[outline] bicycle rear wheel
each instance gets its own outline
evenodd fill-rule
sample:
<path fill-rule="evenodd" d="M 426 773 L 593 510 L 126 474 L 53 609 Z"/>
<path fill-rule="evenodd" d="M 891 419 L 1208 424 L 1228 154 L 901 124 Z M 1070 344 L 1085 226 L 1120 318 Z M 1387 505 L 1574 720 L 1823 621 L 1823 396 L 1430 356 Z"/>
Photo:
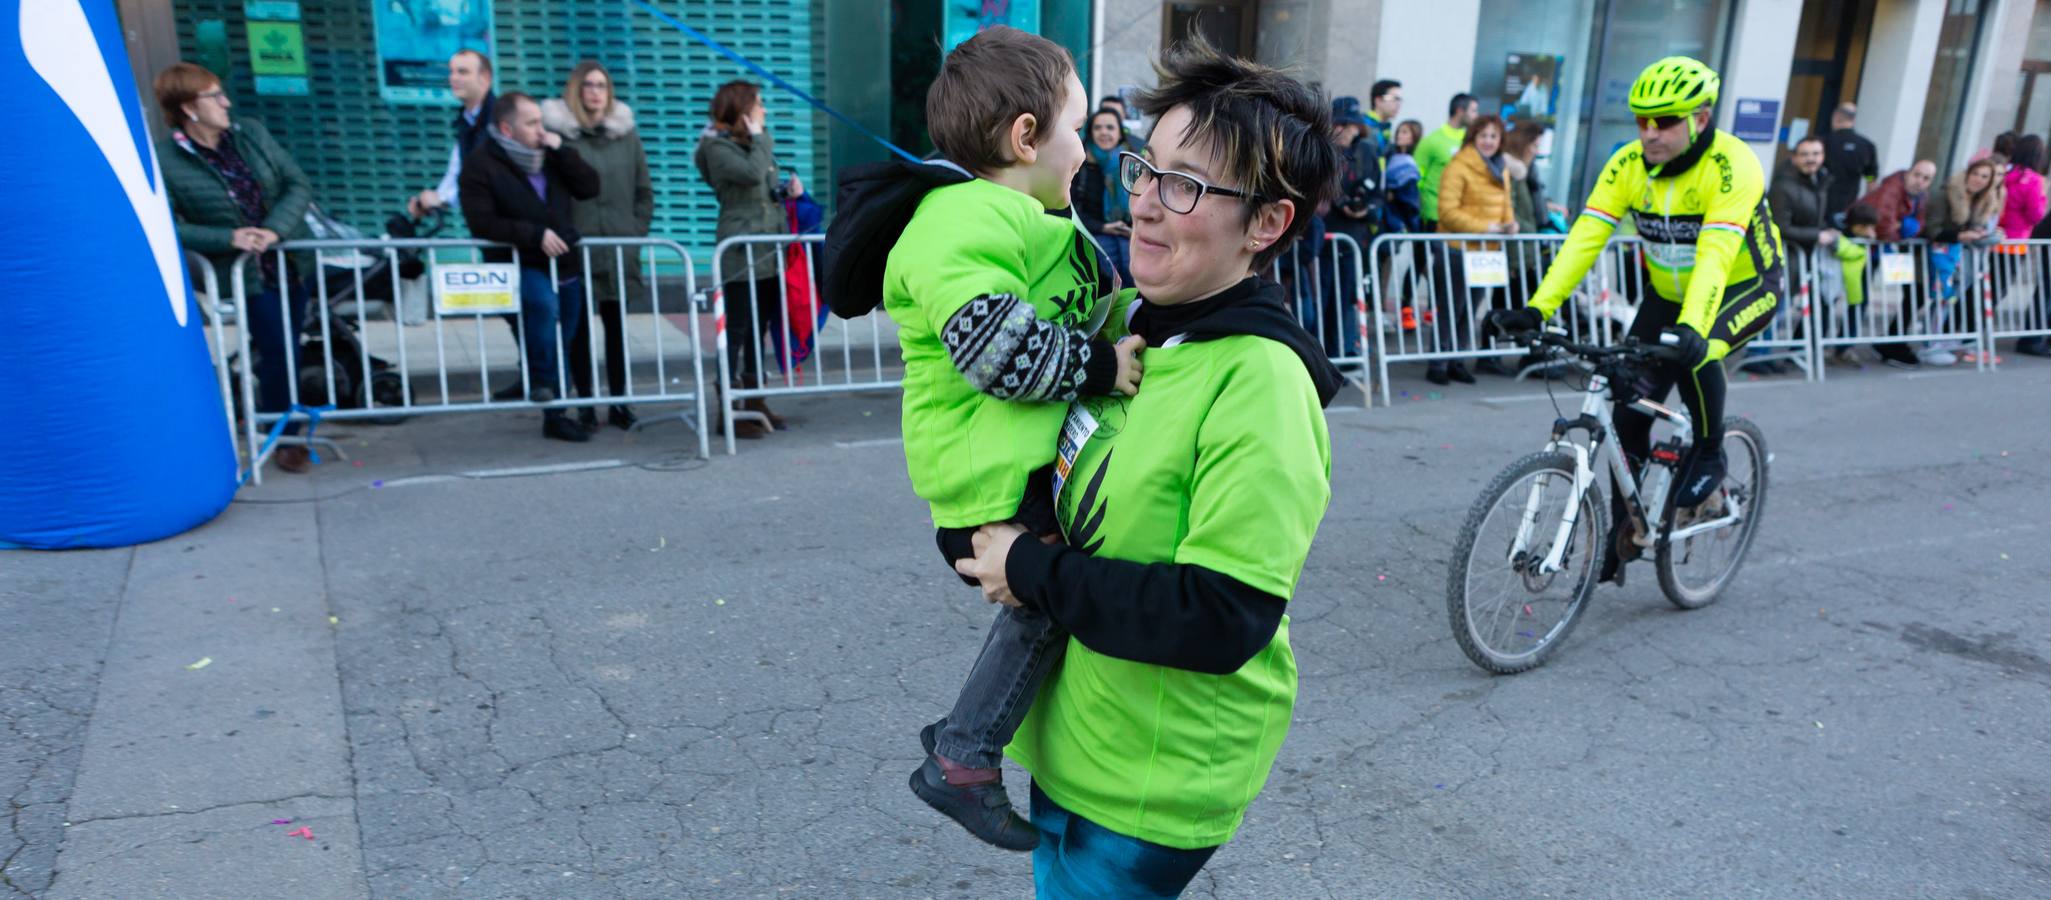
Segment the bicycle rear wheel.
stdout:
<path fill-rule="evenodd" d="M 1655 561 L 1662 590 L 1678 608 L 1695 610 L 1715 602 L 1738 572 L 1758 526 L 1766 497 L 1768 478 L 1768 456 L 1762 431 L 1748 420 L 1734 417 L 1725 420 L 1724 454 L 1728 466 L 1722 490 L 1729 500 L 1735 501 L 1741 515 L 1735 523 L 1676 541 L 1660 540 Z M 1674 491 L 1665 498 L 1662 535 L 1675 529 Z"/>
<path fill-rule="evenodd" d="M 1461 649 L 1475 665 L 1495 674 L 1511 674 L 1538 666 L 1550 656 L 1577 623 L 1594 588 L 1607 524 L 1600 491 L 1591 486 L 1575 503 L 1573 491 L 1575 459 L 1563 452 L 1538 452 L 1503 470 L 1481 493 L 1464 524 L 1451 559 L 1447 601 L 1452 630 Z M 1559 571 L 1539 571 L 1560 537 L 1560 524 L 1572 509 L 1576 520 L 1567 530 Z"/>

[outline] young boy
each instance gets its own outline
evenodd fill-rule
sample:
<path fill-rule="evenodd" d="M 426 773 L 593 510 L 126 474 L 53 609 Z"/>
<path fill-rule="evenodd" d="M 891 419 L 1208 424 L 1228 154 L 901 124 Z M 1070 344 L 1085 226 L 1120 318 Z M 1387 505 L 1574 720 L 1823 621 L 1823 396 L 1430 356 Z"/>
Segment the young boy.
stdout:
<path fill-rule="evenodd" d="M 928 127 L 944 162 L 877 168 L 870 175 L 842 176 L 839 228 L 850 258 L 887 247 L 881 301 L 897 325 L 905 367 L 903 409 L 905 451 L 913 488 L 930 506 L 940 551 L 949 564 L 975 556 L 971 538 L 982 524 L 1011 521 L 1048 540 L 1060 540 L 1053 512 L 1053 463 L 1068 403 L 1078 397 L 1137 391 L 1139 338 L 1112 343 L 1095 336 L 1117 299 L 1094 245 L 1067 210 L 1071 183 L 1085 156 L 1079 133 L 1088 101 L 1068 53 L 1050 40 L 1000 26 L 981 32 L 949 53 L 927 97 Z M 1038 831 L 1012 809 L 1001 780 L 1000 759 L 1046 672 L 1060 656 L 1067 636 L 1042 613 L 1004 606 L 949 716 L 921 731 L 927 758 L 909 780 L 914 793 L 988 843 L 1022 852 L 1038 845 Z M 915 204 L 907 222 L 893 216 Z"/>
<path fill-rule="evenodd" d="M 1838 266 L 1832 270 L 1824 260 L 1818 259 L 1819 278 L 1830 296 L 1825 299 L 1842 299 L 1846 307 L 1845 320 L 1847 337 L 1857 337 L 1860 333 L 1860 318 L 1865 312 L 1865 272 L 1869 254 L 1867 246 L 1850 240 L 1840 239 L 1831 244 Z M 1845 234 L 1849 237 L 1871 242 L 1877 240 L 1877 215 L 1871 207 L 1856 203 L 1844 215 Z M 1855 366 L 1858 361 L 1853 346 L 1839 346 L 1832 352 L 1832 362 Z"/>

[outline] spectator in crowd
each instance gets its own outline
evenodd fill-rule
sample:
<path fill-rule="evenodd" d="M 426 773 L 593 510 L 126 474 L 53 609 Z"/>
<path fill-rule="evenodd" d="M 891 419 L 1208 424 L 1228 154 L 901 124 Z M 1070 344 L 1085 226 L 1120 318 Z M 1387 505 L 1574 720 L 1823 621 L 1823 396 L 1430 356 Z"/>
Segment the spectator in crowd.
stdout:
<path fill-rule="evenodd" d="M 718 241 L 737 236 L 785 234 L 788 230 L 782 200 L 803 195 L 802 182 L 792 173 L 782 173 L 775 158 L 773 137 L 766 129 L 766 110 L 757 85 L 737 79 L 718 89 L 710 105 L 711 122 L 703 132 L 694 157 L 702 179 L 713 188 L 719 207 L 715 234 Z M 782 298 L 777 244 L 762 243 L 732 246 L 720 259 L 728 332 L 728 366 L 735 386 L 758 389 L 763 379 L 762 347 L 764 336 L 773 335 L 782 341 Z M 735 436 L 753 439 L 786 425 L 759 397 L 742 402 L 741 408 L 758 414 L 769 422 L 768 428 L 753 420 L 735 422 Z"/>
<path fill-rule="evenodd" d="M 1374 231 L 1372 224 L 1380 218 L 1382 155 L 1378 135 L 1371 127 L 1356 97 L 1338 97 L 1332 102 L 1333 138 L 1341 157 L 1340 189 L 1328 221 L 1330 232 L 1346 234 L 1365 247 Z"/>
<path fill-rule="evenodd" d="M 1552 201 L 1536 164 L 1540 146 L 1550 127 L 1536 120 L 1523 119 L 1510 124 L 1504 139 L 1504 151 L 1518 159 L 1525 171 L 1524 182 L 1528 191 L 1533 225 L 1524 229 L 1522 233 L 1535 234 L 1543 232 L 1564 233 L 1566 209 Z"/>
<path fill-rule="evenodd" d="M 1769 206 L 1789 252 L 1807 254 L 1833 245 L 1840 234 L 1832 225 L 1829 190 L 1833 176 L 1825 164 L 1826 145 L 1822 136 L 1810 135 L 1797 143 L 1790 158 L 1782 163 L 1775 175 L 1769 191 Z M 1806 267 L 1798 265 L 1795 271 L 1800 274 Z"/>
<path fill-rule="evenodd" d="M 1924 230 L 1930 241 L 1945 244 L 1977 245 L 2001 239 L 2000 220 L 2006 210 L 2006 185 L 2000 175 L 2000 166 L 1989 157 L 1972 163 L 1965 170 L 1947 181 L 1942 191 L 1932 193 L 1927 204 L 1928 216 Z"/>
<path fill-rule="evenodd" d="M 1414 153 L 1419 171 L 1423 224 L 1427 230 L 1435 230 L 1439 215 L 1440 176 L 1453 156 L 1464 144 L 1466 130 L 1479 114 L 1479 101 L 1468 93 L 1456 94 L 1449 105 L 1448 121 L 1439 129 L 1421 140 Z"/>
<path fill-rule="evenodd" d="M 583 60 L 572 70 L 561 97 L 541 102 L 542 126 L 561 137 L 563 146 L 573 149 L 599 176 L 600 191 L 596 198 L 575 203 L 571 220 L 583 237 L 640 237 L 648 235 L 654 210 L 650 170 L 631 107 L 617 99 L 610 72 L 595 60 Z M 588 271 L 593 303 L 605 328 L 605 372 L 609 397 L 622 398 L 627 392 L 624 308 L 628 285 L 642 285 L 639 248 L 591 250 Z M 594 398 L 591 337 L 588 325 L 584 339 L 572 343 L 569 354 L 570 376 L 581 397 Z M 608 406 L 607 423 L 630 430 L 638 419 L 630 406 L 618 403 Z M 584 407 L 578 412 L 579 424 L 589 431 L 597 428 L 595 407 Z"/>
<path fill-rule="evenodd" d="M 1395 151 L 1393 131 L 1403 103 L 1403 91 L 1401 82 L 1393 79 L 1383 79 L 1375 82 L 1371 87 L 1369 106 L 1365 119 L 1377 142 L 1379 156 L 1385 159 Z M 1411 145 L 1414 149 L 1415 137 Z"/>
<path fill-rule="evenodd" d="M 1923 232 L 1930 242 L 1930 264 L 1934 295 L 1942 301 L 1938 308 L 1947 327 L 1963 323 L 1956 318 L 1968 314 L 1960 307 L 1962 272 L 1969 279 L 1975 276 L 1981 256 L 1964 254 L 1963 247 L 1987 247 L 2000 242 L 1999 219 L 2004 209 L 2006 191 L 1997 164 L 1988 158 L 1973 162 L 1930 195 Z M 1946 342 L 1934 344 L 1919 356 L 1924 364 L 1947 365 L 1957 362 L 1958 343 Z"/>
<path fill-rule="evenodd" d="M 1400 122 L 1393 131 L 1391 155 L 1399 153 L 1413 156 L 1424 135 L 1422 123 L 1413 119 Z"/>
<path fill-rule="evenodd" d="M 1880 241 L 1890 243 L 1921 237 L 1927 193 L 1936 176 L 1935 162 L 1920 159 L 1908 169 L 1889 174 L 1855 204 L 1873 210 L 1877 221 L 1876 234 Z M 1875 345 L 1874 349 L 1889 366 L 1912 368 L 1919 364 L 1917 354 L 1908 343 L 1892 342 Z M 1889 333 L 1901 333 L 1904 329 L 1915 330 L 1920 316 L 1920 287 L 1911 285 L 1905 289 L 1911 294 L 1899 317 L 1889 323 Z M 1831 182 L 1835 185 L 1838 175 L 1834 171 Z"/>
<path fill-rule="evenodd" d="M 2019 136 L 2014 132 L 2003 132 L 1995 138 L 1989 149 L 1983 150 L 1974 156 L 1974 161 L 1984 158 L 1995 162 L 2000 175 L 2005 176 L 2009 166 L 2015 143 Z"/>
<path fill-rule="evenodd" d="M 565 395 L 559 349 L 584 340 L 580 255 L 572 251 L 581 238 L 572 213 L 573 202 L 596 200 L 602 187 L 598 173 L 559 136 L 542 127 L 540 107 L 530 95 L 515 91 L 496 98 L 490 138 L 464 159 L 458 195 L 465 222 L 475 237 L 513 246 L 514 250 L 485 250 L 486 261 L 518 261 L 522 335 L 529 399 L 545 403 Z M 544 410 L 543 436 L 573 442 L 589 441 L 591 432 L 557 408 Z"/>
<path fill-rule="evenodd" d="M 2036 134 L 2017 138 L 2004 180 L 2006 195 L 2004 207 L 1999 223 L 2002 234 L 2010 241 L 2029 240 L 2047 217 L 2046 184 L 2043 174 L 2047 162 L 2045 140 Z M 2042 338 L 2024 338 L 2017 343 L 2017 352 L 2037 356 L 2051 356 L 2051 343 Z M 2047 291 L 2046 282 L 2039 280 L 2034 325 L 2051 323 L 2051 310 L 2044 299 Z M 2016 254 L 2016 258 L 2027 258 L 2021 254 Z"/>
<path fill-rule="evenodd" d="M 408 214 L 416 219 L 440 209 L 459 204 L 460 174 L 464 160 L 486 142 L 493 129 L 493 110 L 497 107 L 493 90 L 493 65 L 484 54 L 476 50 L 463 49 L 450 56 L 448 81 L 451 92 L 462 105 L 461 114 L 452 122 L 455 134 L 444 175 L 437 187 L 420 191 L 407 201 Z"/>
<path fill-rule="evenodd" d="M 1085 157 L 1072 184 L 1071 200 L 1076 216 L 1097 241 L 1119 276 L 1121 284 L 1131 286 L 1132 280 L 1129 264 L 1129 242 L 1132 231 L 1129 197 L 1122 184 L 1119 173 L 1120 154 L 1124 152 L 1140 153 L 1141 149 L 1124 136 L 1120 115 L 1116 109 L 1100 108 L 1089 119 L 1084 138 Z"/>
<path fill-rule="evenodd" d="M 1826 143 L 1826 166 L 1831 174 L 1829 211 L 1833 214 L 1845 210 L 1859 197 L 1865 186 L 1879 175 L 1877 153 L 1874 143 L 1853 130 L 1858 110 L 1854 103 L 1847 102 L 1839 105 L 1832 113 L 1832 130 L 1823 137 Z"/>
<path fill-rule="evenodd" d="M 1924 206 L 1928 191 L 1936 176 L 1936 164 L 1929 160 L 1919 160 L 1908 169 L 1890 174 L 1857 202 L 1872 208 L 1878 219 L 1879 239 L 1889 243 L 1921 237 Z M 1837 173 L 1832 172 L 1832 186 L 1836 185 Z"/>
<path fill-rule="evenodd" d="M 256 119 L 230 117 L 232 104 L 217 76 L 201 66 L 180 62 L 165 69 L 154 78 L 154 94 L 169 130 L 157 151 L 180 245 L 209 259 L 223 291 L 229 290 L 231 265 L 244 253 L 259 254 L 257 265 L 247 267 L 244 276 L 262 279 L 244 312 L 249 333 L 258 412 L 277 413 L 290 409 L 292 363 L 302 326 L 306 294 L 293 277 L 293 263 L 267 251 L 280 242 L 309 236 L 303 218 L 311 199 L 311 183 L 294 160 Z M 303 473 L 311 466 L 306 446 L 282 443 L 272 456 L 283 471 Z M 289 310 L 281 309 L 280 291 L 290 285 Z M 292 422 L 286 432 L 296 434 L 300 426 Z"/>
<path fill-rule="evenodd" d="M 1869 254 L 1867 244 L 1877 239 L 1877 217 L 1871 207 L 1856 204 L 1843 214 L 1844 235 L 1857 240 L 1836 240 L 1827 248 L 1838 263 L 1833 269 L 1822 256 L 1818 260 L 1819 294 L 1822 302 L 1828 305 L 1841 299 L 1846 309 L 1846 336 L 1855 337 L 1859 335 L 1865 300 L 1865 272 Z M 1859 362 L 1851 346 L 1839 346 L 1832 354 L 1831 361 L 1851 365 Z"/>
<path fill-rule="evenodd" d="M 1505 132 L 1501 118 L 1483 115 L 1466 127 L 1461 146 L 1441 173 L 1437 231 L 1450 234 L 1517 234 L 1509 173 L 1501 150 Z M 1474 306 L 1483 299 L 1474 292 L 1464 289 L 1464 277 L 1457 277 L 1452 295 L 1454 302 L 1442 306 L 1439 327 L 1442 350 L 1461 348 L 1477 319 Z M 1428 363 L 1427 379 L 1442 386 L 1450 381 L 1473 384 L 1473 376 L 1459 361 Z M 1498 250 L 1502 246 L 1464 241 L 1462 250 Z M 1480 367 L 1493 374 L 1507 374 L 1492 357 Z M 1465 268 L 1456 253 L 1451 269 Z"/>
<path fill-rule="evenodd" d="M 2015 241 L 2028 240 L 2034 227 L 2046 216 L 2045 180 L 2042 173 L 2045 165 L 2046 146 L 2043 137 L 2030 135 L 2017 139 L 2010 160 L 2010 167 L 2004 178 L 2006 194 L 2005 206 L 1999 224 L 2005 238 Z"/>
<path fill-rule="evenodd" d="M 1144 152 L 1147 142 L 1132 133 L 1130 129 L 1125 124 L 1128 118 L 1128 111 L 1122 98 L 1117 95 L 1106 95 L 1100 102 L 1099 109 L 1107 109 L 1116 113 L 1119 119 L 1121 136 L 1122 140 L 1135 148 L 1134 152 Z"/>

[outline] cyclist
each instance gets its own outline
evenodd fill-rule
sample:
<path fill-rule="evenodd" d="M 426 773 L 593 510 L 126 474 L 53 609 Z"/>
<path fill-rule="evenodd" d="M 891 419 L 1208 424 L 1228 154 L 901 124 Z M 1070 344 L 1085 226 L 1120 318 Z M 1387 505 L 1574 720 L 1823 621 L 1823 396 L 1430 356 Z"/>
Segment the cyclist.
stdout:
<path fill-rule="evenodd" d="M 1718 493 L 1726 469 L 1722 449 L 1726 378 L 1719 360 L 1769 326 L 1785 292 L 1782 244 L 1765 199 L 1766 182 L 1757 156 L 1743 141 L 1710 125 L 1720 82 L 1718 75 L 1696 59 L 1676 56 L 1656 61 L 1639 75 L 1628 97 L 1640 136 L 1610 158 L 1558 256 L 1526 308 L 1491 312 L 1487 324 L 1503 334 L 1534 331 L 1565 301 L 1596 260 L 1626 212 L 1645 243 L 1644 263 L 1656 296 L 1643 298 L 1628 333 L 1641 341 L 1675 346 L 1677 360 L 1653 365 L 1637 387 L 1656 403 L 1678 384 L 1694 426 L 1693 450 L 1675 483 L 1676 507 L 1692 515 Z M 1617 441 L 1636 472 L 1650 455 L 1651 417 L 1619 403 L 1614 416 Z M 1618 492 L 1613 492 L 1615 521 L 1600 580 L 1621 582 L 1621 566 L 1639 555 Z"/>

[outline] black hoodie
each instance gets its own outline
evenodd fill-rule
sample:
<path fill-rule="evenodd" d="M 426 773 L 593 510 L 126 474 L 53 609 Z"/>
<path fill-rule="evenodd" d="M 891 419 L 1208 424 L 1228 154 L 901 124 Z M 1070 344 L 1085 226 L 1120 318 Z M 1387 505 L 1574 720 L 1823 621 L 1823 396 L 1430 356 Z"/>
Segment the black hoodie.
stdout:
<path fill-rule="evenodd" d="M 836 213 L 827 229 L 819 287 L 833 312 L 844 318 L 858 318 L 882 306 L 887 259 L 927 193 L 940 187 L 971 181 L 974 177 L 954 163 L 937 159 L 919 163 L 897 160 L 849 166 L 837 174 Z"/>
<path fill-rule="evenodd" d="M 1141 299 L 1128 322 L 1131 332 L 1146 338 L 1149 346 L 1159 346 L 1179 335 L 1186 341 L 1200 341 L 1248 334 L 1269 339 L 1288 346 L 1303 363 L 1318 392 L 1321 404 L 1328 407 L 1344 384 L 1344 377 L 1326 356 L 1318 339 L 1305 330 L 1289 310 L 1286 290 L 1279 284 L 1252 276 L 1209 298 L 1178 305 L 1157 305 Z"/>

